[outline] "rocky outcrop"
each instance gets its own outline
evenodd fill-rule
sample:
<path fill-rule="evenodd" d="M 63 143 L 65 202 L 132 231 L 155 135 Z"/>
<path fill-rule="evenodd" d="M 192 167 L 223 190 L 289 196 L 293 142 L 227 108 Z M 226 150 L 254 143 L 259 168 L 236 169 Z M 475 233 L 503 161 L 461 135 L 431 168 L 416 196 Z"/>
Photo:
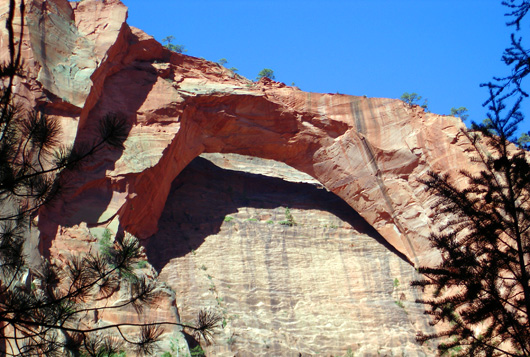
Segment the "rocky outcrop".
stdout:
<path fill-rule="evenodd" d="M 458 135 L 462 124 L 458 119 L 423 112 L 421 108 L 406 105 L 398 100 L 340 95 L 308 93 L 267 79 L 254 83 L 214 63 L 168 51 L 149 36 L 125 23 L 126 9 L 118 0 L 101 2 L 88 0 L 77 4 L 68 12 L 62 1 L 33 1 L 28 22 L 50 27 L 45 32 L 34 25 L 27 26 L 27 49 L 24 54 L 37 65 L 24 81 L 40 88 L 40 98 L 28 98 L 53 115 L 59 105 L 63 116 L 80 120 L 69 125 L 67 131 L 77 128 L 76 145 L 91 139 L 97 122 L 108 113 L 119 113 L 127 118 L 132 126 L 123 152 L 108 152 L 104 162 L 85 174 L 84 181 L 78 184 L 77 199 L 65 204 L 60 215 L 54 212 L 57 226 L 79 223 L 79 209 L 88 205 L 81 197 L 98 197 L 99 203 L 91 202 L 90 224 L 105 223 L 116 216 L 122 228 L 144 239 L 154 234 L 172 182 L 189 162 L 203 152 L 236 153 L 280 161 L 312 176 L 356 210 L 393 246 L 415 264 L 430 261 L 431 253 L 425 238 L 429 233 L 430 202 L 417 180 L 429 170 L 440 172 L 452 171 L 469 161 L 466 142 Z M 58 40 L 68 34 L 78 46 L 71 47 Z M 49 17 L 54 21 L 37 21 L 31 19 Z M 52 235 L 42 238 L 49 241 Z"/>
<path fill-rule="evenodd" d="M 401 331 L 418 329 L 420 318 L 409 314 L 383 326 L 388 317 L 404 313 L 395 303 L 393 280 L 408 281 L 415 276 L 411 265 L 430 264 L 438 258 L 426 239 L 433 228 L 431 207 L 434 199 L 427 194 L 418 180 L 430 170 L 441 173 L 454 172 L 470 163 L 470 146 L 460 132 L 464 125 L 456 118 L 427 113 L 417 106 L 409 106 L 398 100 L 331 94 L 308 93 L 265 78 L 255 83 L 213 62 L 171 52 L 142 31 L 126 25 L 127 9 L 119 0 L 68 2 L 64 0 L 33 0 L 28 3 L 22 46 L 27 72 L 17 83 L 17 101 L 55 117 L 64 125 L 64 144 L 82 145 L 94 139 L 98 123 L 108 114 L 125 117 L 130 128 L 123 150 L 105 150 L 79 174 L 66 177 L 70 188 L 68 196 L 54 207 L 42 209 L 39 215 L 40 247 L 42 254 L 60 254 L 62 241 L 70 238 L 69 231 L 85 225 L 93 231 L 107 226 L 115 232 L 126 231 L 143 239 L 150 260 L 177 291 L 181 303 L 187 307 L 190 302 L 230 296 L 224 303 L 229 316 L 258 314 L 260 318 L 235 321 L 235 331 L 254 331 L 272 350 L 311 353 L 322 352 L 324 347 L 334 351 L 344 350 L 344 345 L 331 348 L 341 340 L 357 341 L 364 333 L 372 345 L 381 336 L 399 335 Z M 264 211 L 239 204 L 233 222 L 205 221 L 194 227 L 202 237 L 184 245 L 174 240 L 166 223 L 168 212 L 178 211 L 193 223 L 201 211 L 186 212 L 186 201 L 174 193 L 184 169 L 202 153 L 238 154 L 281 162 L 312 177 L 311 188 L 317 183 L 340 198 L 332 205 L 342 205 L 338 219 L 328 213 L 310 214 L 278 199 Z M 268 225 L 266 217 L 277 223 L 286 206 L 293 207 L 292 214 L 313 232 L 301 232 L 299 226 Z M 421 351 L 408 336 L 391 346 L 413 346 L 399 351 Z M 195 267 L 203 263 L 211 274 L 215 292 L 207 293 L 208 277 Z M 255 347 L 248 336 L 235 341 L 243 352 Z M 313 285 L 319 275 L 333 277 L 320 288 Z M 216 235 L 230 235 L 233 230 L 250 232 L 222 240 Z M 0 28 L 2 52 L 5 57 L 5 28 Z M 322 327 L 310 333 L 302 329 L 303 324 Z M 308 317 L 316 310 L 329 313 L 314 319 Z M 374 319 L 362 328 L 352 322 L 370 319 Z M 412 301 L 412 292 L 406 291 L 403 305 Z M 1 0 L 0 10 L 5 14 L 9 1 Z M 217 204 L 221 212 L 228 212 L 221 199 Z M 198 160 L 201 171 L 211 164 Z M 345 334 L 334 339 L 333 330 Z M 204 194 L 194 200 L 211 199 Z M 334 221 L 324 228 L 322 221 Z M 285 177 L 296 175 L 291 170 Z"/>
<path fill-rule="evenodd" d="M 255 158 L 221 154 L 208 154 L 193 160 L 174 181 L 156 234 L 150 238 L 147 247 L 150 259 L 157 262 L 161 280 L 165 281 L 175 290 L 181 318 L 185 321 L 191 320 L 199 308 L 215 309 L 222 314 L 224 328 L 219 330 L 215 344 L 204 349 L 212 356 L 310 356 L 314 355 L 339 356 L 350 350 L 361 356 L 416 356 L 435 355 L 431 345 L 420 346 L 415 340 L 417 331 L 432 331 L 421 305 L 414 302 L 422 292 L 410 287 L 410 281 L 418 278 L 415 269 L 397 254 L 374 229 L 340 198 L 324 189 L 317 181 L 279 163 Z"/>

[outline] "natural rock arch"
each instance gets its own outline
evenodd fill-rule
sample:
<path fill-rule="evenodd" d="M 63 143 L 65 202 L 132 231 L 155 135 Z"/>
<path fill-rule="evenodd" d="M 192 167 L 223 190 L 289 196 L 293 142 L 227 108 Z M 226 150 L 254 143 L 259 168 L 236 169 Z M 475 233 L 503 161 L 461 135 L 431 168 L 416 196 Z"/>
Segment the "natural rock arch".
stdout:
<path fill-rule="evenodd" d="M 87 0 L 75 3 L 64 0 L 33 0 L 28 5 L 26 27 L 21 41 L 23 60 L 27 67 L 24 78 L 17 78 L 16 95 L 21 104 L 40 109 L 63 124 L 63 144 L 82 145 L 93 140 L 98 122 L 107 114 L 114 113 L 127 118 L 130 129 L 123 150 L 101 151 L 95 160 L 86 164 L 81 173 L 63 173 L 62 179 L 70 188 L 68 195 L 54 205 L 39 210 L 38 231 L 31 228 L 31 244 L 41 243 L 41 253 L 63 260 L 81 251 L 84 241 L 93 242 L 105 226 L 116 232 L 125 230 L 143 239 L 155 233 L 172 181 L 200 153 L 237 153 L 281 161 L 315 178 L 354 209 L 393 246 L 415 264 L 428 264 L 437 254 L 430 246 L 426 238 L 431 230 L 433 198 L 426 193 L 418 180 L 430 170 L 440 173 L 455 172 L 468 165 L 471 148 L 460 131 L 464 126 L 458 119 L 426 113 L 419 107 L 406 105 L 399 100 L 301 92 L 298 88 L 265 79 L 254 83 L 213 62 L 170 52 L 149 36 L 126 24 L 127 8 L 118 0 Z M 377 288 L 392 291 L 392 275 L 385 273 L 386 287 L 377 279 L 368 278 Z M 380 308 L 378 320 L 372 320 L 380 328 L 393 314 Z M 0 44 L 5 44 L 5 29 L 0 28 Z M 313 248 L 314 240 L 306 240 L 308 249 Z M 2 50 L 0 60 L 4 59 L 9 51 Z M 382 271 L 374 264 L 374 276 Z M 333 278 L 336 270 L 326 273 Z M 397 308 L 391 299 L 390 306 Z"/>
<path fill-rule="evenodd" d="M 404 194 L 404 190 L 411 191 L 406 178 L 418 167 L 420 158 L 411 151 L 397 147 L 390 154 L 372 145 L 362 131 L 366 124 L 362 109 L 372 113 L 386 110 L 386 105 L 397 104 L 390 100 L 370 100 L 358 97 L 322 95 L 313 95 L 320 102 L 329 102 L 336 112 L 322 115 L 318 111 L 325 112 L 328 107 L 306 108 L 292 108 L 272 100 L 265 95 L 231 94 L 218 93 L 210 95 L 199 95 L 188 98 L 184 109 L 180 114 L 180 129 L 158 164 L 139 175 L 132 190 L 139 194 L 129 201 L 120 209 L 120 221 L 125 228 L 140 236 L 146 236 L 153 231 L 161 211 L 161 206 L 145 204 L 140 202 L 157 202 L 141 195 L 142 191 L 151 196 L 156 186 L 155 195 L 167 196 L 169 185 L 182 169 L 194 158 L 203 152 L 236 153 L 280 161 L 312 176 L 358 211 L 398 249 L 414 261 L 417 254 L 407 228 L 408 224 L 399 217 L 407 214 L 407 210 L 421 211 L 417 202 L 410 202 L 410 195 Z M 293 91 L 291 97 L 312 95 Z M 397 184 L 401 197 L 392 192 Z M 402 106 L 401 115 L 407 119 L 406 109 Z M 416 236 L 422 231 L 417 228 L 412 234 Z M 340 116 L 345 117 L 344 121 L 333 119 Z M 378 118 L 369 118 L 376 124 Z M 386 158 L 391 162 L 380 162 Z M 148 220 L 141 217 L 153 217 Z"/>
<path fill-rule="evenodd" d="M 48 12 L 40 13 L 36 5 L 28 11 L 29 23 L 36 23 L 43 17 L 53 16 L 63 21 L 46 21 L 47 26 L 63 26 L 61 33 L 75 33 L 76 42 L 89 46 L 92 50 L 76 52 L 77 63 L 84 63 L 83 76 L 79 77 L 74 72 L 53 70 L 64 65 L 59 57 L 52 63 L 46 63 L 39 53 L 50 47 L 61 49 L 63 58 L 70 58 L 74 53 L 63 53 L 70 49 L 59 45 L 60 37 L 43 37 L 45 33 L 55 33 L 57 29 L 41 30 L 28 26 L 22 39 L 24 59 L 29 68 L 25 85 L 18 86 L 18 93 L 28 105 L 40 107 L 66 124 L 66 141 L 72 138 L 77 126 L 76 145 L 89 140 L 98 121 L 109 112 L 127 116 L 131 129 L 123 152 L 103 155 L 99 164 L 88 167 L 82 177 L 72 178 L 77 184 L 75 193 L 63 207 L 40 214 L 57 223 L 52 230 L 42 229 L 42 240 L 52 240 L 62 224 L 79 223 L 90 190 L 97 190 L 100 209 L 92 210 L 94 225 L 107 223 L 118 217 L 121 228 L 145 238 L 155 231 L 171 182 L 190 161 L 202 152 L 240 153 L 281 161 L 313 176 L 357 211 L 391 244 L 415 263 L 428 261 L 433 253 L 426 239 L 431 229 L 431 197 L 426 194 L 417 179 L 428 171 L 453 172 L 469 163 L 469 146 L 459 133 L 463 125 L 458 119 L 426 113 L 421 108 L 406 105 L 398 100 L 309 93 L 267 79 L 254 83 L 215 63 L 171 52 L 143 32 L 126 24 L 126 7 L 118 1 L 87 1 L 72 5 L 63 0 L 48 1 Z M 70 95 L 90 73 L 92 87 L 74 98 Z M 61 88 L 48 87 L 50 83 L 61 83 Z"/>
<path fill-rule="evenodd" d="M 421 257 L 430 248 L 425 238 L 430 230 L 429 205 L 425 205 L 427 198 L 416 178 L 431 170 L 446 170 L 466 158 L 462 147 L 454 145 L 458 138 L 459 122 L 455 119 L 425 113 L 417 107 L 410 107 L 397 100 L 308 93 L 265 79 L 258 83 L 252 83 L 240 77 L 235 77 L 219 66 L 199 59 L 166 52 L 163 48 L 159 56 L 169 56 L 166 63 L 160 64 L 134 59 L 105 81 L 99 97 L 85 118 L 81 118 L 80 134 L 110 110 L 117 107 L 132 120 L 133 128 L 124 153 L 107 177 L 111 182 L 126 181 L 117 210 L 122 228 L 141 237 L 147 237 L 155 231 L 171 182 L 189 162 L 203 152 L 236 153 L 281 161 L 317 179 L 329 190 L 341 197 L 371 224 L 398 250 L 415 263 L 427 257 Z M 131 100 L 127 93 L 144 93 L 141 105 Z M 442 162 L 438 158 L 446 158 L 449 152 L 452 156 L 450 161 Z M 146 157 L 135 166 L 139 154 Z M 159 144 L 150 147 L 150 138 Z M 125 85 L 131 88 L 126 92 L 121 91 Z M 185 76 L 181 73 L 191 68 Z"/>

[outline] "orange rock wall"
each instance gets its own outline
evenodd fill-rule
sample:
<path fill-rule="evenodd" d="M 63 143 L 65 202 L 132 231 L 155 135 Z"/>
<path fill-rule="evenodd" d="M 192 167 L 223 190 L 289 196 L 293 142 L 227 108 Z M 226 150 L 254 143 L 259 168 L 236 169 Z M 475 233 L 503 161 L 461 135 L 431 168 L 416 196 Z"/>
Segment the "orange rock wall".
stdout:
<path fill-rule="evenodd" d="M 465 127 L 459 119 L 424 112 L 421 108 L 393 99 L 310 93 L 267 79 L 254 83 L 215 63 L 169 51 L 144 32 L 126 25 L 127 9 L 119 0 L 68 2 L 64 0 L 27 0 L 26 25 L 20 41 L 25 67 L 25 75 L 16 79 L 16 101 L 28 108 L 36 108 L 61 121 L 64 145 L 90 145 L 97 136 L 97 126 L 104 116 L 113 113 L 127 118 L 130 130 L 123 150 L 104 149 L 78 173 L 63 173 L 61 178 L 69 190 L 57 205 L 40 209 L 38 221 L 40 253 L 61 259 L 77 247 L 79 231 L 93 237 L 106 226 L 115 232 L 126 231 L 144 240 L 147 253 L 165 281 L 178 291 L 177 300 L 185 307 L 210 298 L 205 274 L 195 271 L 199 260 L 216 275 L 217 293 L 232 299 L 221 304 L 231 314 L 252 316 L 259 302 L 241 303 L 245 295 L 254 294 L 253 289 L 230 292 L 230 285 L 243 282 L 272 285 L 269 294 L 254 296 L 265 301 L 260 308 L 265 320 L 281 321 L 282 306 L 291 306 L 289 318 L 277 328 L 293 328 L 283 334 L 264 330 L 260 320 L 234 322 L 231 332 L 243 334 L 248 328 L 267 335 L 262 345 L 252 340 L 256 335 L 248 334 L 235 344 L 242 352 L 270 344 L 277 353 L 345 351 L 336 341 L 359 340 L 358 350 L 368 352 L 373 344 L 385 351 L 423 354 L 413 339 L 414 331 L 426 325 L 418 316 L 422 309 L 405 299 L 413 315 L 394 319 L 403 338 L 392 342 L 394 332 L 381 331 L 381 324 L 387 316 L 403 312 L 394 306 L 393 299 L 412 298 L 414 292 L 392 286 L 392 275 L 405 282 L 414 278 L 414 269 L 395 256 L 403 257 L 413 265 L 434 263 L 439 254 L 431 249 L 427 238 L 434 226 L 432 208 L 435 198 L 427 194 L 419 181 L 427 172 L 456 173 L 463 168 L 472 169 L 470 155 L 473 150 L 460 130 Z M 312 177 L 344 201 L 378 232 L 367 237 L 360 231 L 350 236 L 347 217 L 337 221 L 347 229 L 337 236 L 312 221 L 322 218 L 336 220 L 327 213 L 305 212 L 304 206 L 294 213 L 307 225 L 288 232 L 279 226 L 262 231 L 285 242 L 283 249 L 275 240 L 271 259 L 260 263 L 270 246 L 254 238 L 263 233 L 252 233 L 258 228 L 245 221 L 247 215 L 278 215 L 279 210 L 259 211 L 256 207 L 238 212 L 235 223 L 219 228 L 221 240 L 208 232 L 193 257 L 190 250 L 166 257 L 158 253 L 183 242 L 168 240 L 168 207 L 174 207 L 193 223 L 185 201 L 168 197 L 179 175 L 197 156 L 204 153 L 239 154 L 282 162 Z M 348 335 L 339 335 L 337 340 L 315 337 L 318 331 L 307 332 L 300 323 L 314 311 L 316 325 L 356 309 L 362 309 L 363 324 L 357 325 L 349 318 L 345 324 Z M 304 261 L 306 255 L 314 256 L 316 262 L 329 261 L 334 267 L 316 287 L 292 281 L 287 289 L 275 282 L 289 274 L 307 277 L 320 271 Z M 7 58 L 6 26 L 0 25 L 0 61 Z M 381 238 L 401 254 L 386 256 L 372 238 Z M 310 236 L 328 248 L 322 250 L 305 239 L 301 246 L 296 235 Z M 238 264 L 243 243 L 257 248 Z M 231 354 L 233 343 L 223 347 L 212 347 L 212 353 Z M 9 0 L 0 0 L 0 20 L 5 21 Z M 230 274 L 222 266 L 210 263 L 216 260 L 235 263 Z M 362 305 L 365 299 L 381 301 L 381 309 Z M 332 284 L 348 284 L 354 277 L 357 283 L 343 287 L 334 296 Z M 327 335 L 340 328 L 342 321 L 334 320 Z M 231 234 L 234 227 L 249 229 L 249 234 Z M 320 235 L 337 238 L 332 243 L 319 241 Z M 235 238 L 218 249 L 214 248 L 227 237 Z M 286 261 L 279 259 L 275 252 L 285 252 Z M 259 275 L 251 275 L 246 267 L 251 265 Z M 185 232 L 201 229 L 190 224 Z M 265 267 L 275 273 L 265 277 Z M 334 270 L 342 272 L 336 283 Z M 307 341 L 295 339 L 306 333 Z M 209 198 L 201 192 L 197 200 Z M 372 288 L 358 293 L 363 285 Z M 348 302 L 337 295 L 349 295 Z M 329 306 L 340 306 L 339 310 L 329 310 Z M 20 31 L 20 16 L 15 24 Z M 275 301 L 278 291 L 284 296 Z M 382 291 L 373 281 L 381 282 Z"/>
<path fill-rule="evenodd" d="M 414 264 L 427 263 L 434 258 L 426 239 L 430 231 L 430 199 L 417 180 L 428 171 L 453 172 L 469 163 L 468 146 L 458 131 L 464 126 L 458 119 L 424 112 L 417 106 L 410 107 L 399 100 L 328 94 L 307 93 L 267 79 L 254 83 L 212 62 L 171 52 L 144 33 L 125 24 L 127 8 L 117 0 L 103 2 L 92 0 L 69 4 L 62 0 L 46 1 L 30 1 L 24 38 L 23 55 L 30 68 L 17 87 L 21 99 L 63 119 L 66 142 L 75 138 L 76 145 L 93 140 L 95 126 L 105 114 L 114 113 L 126 116 L 132 127 L 123 152 L 106 152 L 101 164 L 87 168 L 82 178 L 74 178 L 75 193 L 58 211 L 41 213 L 55 222 L 53 227 L 43 227 L 43 241 L 52 241 L 57 227 L 78 224 L 89 200 L 93 205 L 88 224 L 97 225 L 118 217 L 120 227 L 144 239 L 154 233 L 172 181 L 191 160 L 203 152 L 237 153 L 278 160 L 312 176 L 354 208 L 391 244 Z M 3 0 L 0 9 L 6 10 L 8 1 Z M 99 201 L 89 198 L 93 193 L 100 196 Z M 1 41 L 5 47 L 5 29 Z"/>

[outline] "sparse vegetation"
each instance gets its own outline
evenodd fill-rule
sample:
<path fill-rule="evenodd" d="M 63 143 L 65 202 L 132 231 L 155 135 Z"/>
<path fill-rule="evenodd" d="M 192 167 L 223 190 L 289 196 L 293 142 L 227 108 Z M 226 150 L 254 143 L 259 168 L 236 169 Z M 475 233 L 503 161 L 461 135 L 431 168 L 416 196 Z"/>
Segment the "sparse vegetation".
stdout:
<path fill-rule="evenodd" d="M 162 354 L 161 357 L 181 357 L 188 356 L 188 354 L 183 354 L 180 347 L 178 339 L 175 335 L 170 338 L 170 351 L 167 351 Z M 105 357 L 107 356 L 103 356 L 101 357 Z"/>
<path fill-rule="evenodd" d="M 273 70 L 268 68 L 264 68 L 259 72 L 257 78 L 255 79 L 259 80 L 265 77 L 274 80 L 275 78 L 274 72 Z"/>
<path fill-rule="evenodd" d="M 205 352 L 204 351 L 200 345 L 198 345 L 196 346 L 190 350 L 191 356 L 194 357 L 203 357 L 205 356 Z"/>
<path fill-rule="evenodd" d="M 402 308 L 407 315 L 408 315 L 408 312 L 407 312 L 403 303 L 401 300 L 396 300 L 395 303 L 398 307 Z"/>
<path fill-rule="evenodd" d="M 410 106 L 418 105 L 422 98 L 423 97 L 414 92 L 412 93 L 405 92 L 400 98 L 401 100 Z M 428 101 L 426 98 L 421 106 L 423 109 L 428 110 Z"/>
<path fill-rule="evenodd" d="M 99 240 L 99 248 L 101 253 L 105 256 L 110 258 L 111 256 L 111 252 L 113 244 L 112 239 L 112 232 L 107 228 L 106 228 L 103 233 L 101 238 Z"/>
<path fill-rule="evenodd" d="M 143 269 L 147 267 L 148 263 L 146 260 L 140 260 L 139 262 L 138 260 L 137 266 L 139 269 Z"/>
<path fill-rule="evenodd" d="M 175 40 L 175 37 L 170 35 L 162 39 L 162 43 L 166 42 L 167 43 L 163 46 L 174 52 L 178 53 L 182 53 L 187 52 L 187 50 L 184 45 L 175 44 L 171 43 Z"/>
<path fill-rule="evenodd" d="M 232 335 L 231 337 L 227 338 L 227 342 L 226 340 L 227 345 L 231 346 L 232 345 L 236 342 L 236 340 L 234 336 Z"/>
<path fill-rule="evenodd" d="M 296 226 L 297 224 L 294 219 L 289 208 L 287 207 L 285 210 L 285 220 L 279 222 L 280 225 L 284 225 L 292 227 L 292 226 Z"/>
<path fill-rule="evenodd" d="M 218 60 L 217 63 L 222 66 L 225 67 L 225 66 L 228 62 L 228 60 L 226 58 L 222 58 Z M 235 73 L 236 71 L 237 73 L 238 69 L 234 67 L 231 67 L 227 69 Z"/>
<path fill-rule="evenodd" d="M 452 107 L 450 111 L 450 116 L 458 117 L 459 118 L 464 122 L 468 119 L 469 115 L 467 114 L 468 110 L 466 107 L 462 107 L 456 108 Z"/>
<path fill-rule="evenodd" d="M 348 348 L 348 349 L 345 355 L 343 356 L 346 357 L 354 357 L 355 354 L 354 353 L 352 349 L 353 348 Z"/>
<path fill-rule="evenodd" d="M 522 133 L 518 139 L 517 141 L 517 145 L 521 148 L 527 150 L 529 149 L 530 141 L 530 135 L 527 133 Z"/>
<path fill-rule="evenodd" d="M 398 288 L 400 284 L 399 281 L 398 277 L 397 279 L 396 277 L 393 282 L 393 284 L 394 288 Z"/>

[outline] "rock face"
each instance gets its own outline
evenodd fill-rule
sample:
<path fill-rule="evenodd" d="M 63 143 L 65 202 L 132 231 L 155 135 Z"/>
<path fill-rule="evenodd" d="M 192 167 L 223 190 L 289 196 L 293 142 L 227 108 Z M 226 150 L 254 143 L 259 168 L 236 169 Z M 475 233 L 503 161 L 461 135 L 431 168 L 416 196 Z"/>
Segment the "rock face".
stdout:
<path fill-rule="evenodd" d="M 431 264 L 439 258 L 426 239 L 433 227 L 431 208 L 434 198 L 427 195 L 419 181 L 427 172 L 452 173 L 469 164 L 471 148 L 459 131 L 464 125 L 456 118 L 436 115 L 397 100 L 305 92 L 264 78 L 256 84 L 215 63 L 171 52 L 142 31 L 126 25 L 127 9 L 119 0 L 69 2 L 63 0 L 29 0 L 21 51 L 28 68 L 25 76 L 16 80 L 17 100 L 57 118 L 63 124 L 64 144 L 84 145 L 95 137 L 97 124 L 111 113 L 126 118 L 130 128 L 123 150 L 106 150 L 79 175 L 67 177 L 71 194 L 55 207 L 42 209 L 39 214 L 40 253 L 55 256 L 80 226 L 126 231 L 144 240 L 149 260 L 176 291 L 183 314 L 196 303 L 221 309 L 226 319 L 225 343 L 211 347 L 215 354 L 265 355 L 343 353 L 349 347 L 356 351 L 415 354 L 428 353 L 414 342 L 415 331 L 428 328 L 418 306 L 412 304 L 414 292 L 405 287 L 414 276 L 412 265 Z M 227 169 L 242 162 L 238 157 L 213 155 L 213 162 L 195 158 L 203 153 L 238 154 L 285 163 L 296 170 L 284 169 L 282 179 L 267 174 L 278 170 L 269 163 L 250 166 L 268 175 L 237 174 Z M 1 60 L 6 58 L 5 26 L 0 26 Z M 287 206 L 298 225 L 284 225 Z M 9 1 L 0 0 L 0 16 L 5 17 Z M 199 190 L 199 183 L 231 191 Z M 303 172 L 312 178 L 299 178 Z"/>
<path fill-rule="evenodd" d="M 159 231 L 149 239 L 147 249 L 161 271 L 159 278 L 175 289 L 181 319 L 191 320 L 199 308 L 214 308 L 222 313 L 224 329 L 220 330 L 215 344 L 207 348 L 208 356 L 277 356 L 344 355 L 349 349 L 357 355 L 416 356 L 434 355 L 431 346 L 419 346 L 415 340 L 417 331 L 431 331 L 422 306 L 414 302 L 420 292 L 409 287 L 410 281 L 418 278 L 414 268 L 397 254 L 374 229 L 340 198 L 324 189 L 313 178 L 301 176 L 297 171 L 266 160 L 231 155 L 209 154 L 192 161 L 174 181 L 159 223 Z"/>
<path fill-rule="evenodd" d="M 465 152 L 470 148 L 458 133 L 463 124 L 457 119 L 424 112 L 416 106 L 411 107 L 398 100 L 309 93 L 267 79 L 253 83 L 214 63 L 168 51 L 148 35 L 125 24 L 126 8 L 118 1 L 85 1 L 75 4 L 73 10 L 65 1 L 33 1 L 30 7 L 24 40 L 24 54 L 33 65 L 20 87 L 32 87 L 31 96 L 21 89 L 26 101 L 52 114 L 60 106 L 62 116 L 74 119 L 67 131 L 77 129 L 76 144 L 91 140 L 98 121 L 111 112 L 126 116 L 132 126 L 123 152 L 109 152 L 104 164 L 86 174 L 86 182 L 98 180 L 97 190 L 107 190 L 94 222 L 101 223 L 116 215 L 122 228 L 144 239 L 155 233 L 172 181 L 192 159 L 204 152 L 236 153 L 280 161 L 312 176 L 356 210 L 393 246 L 415 264 L 429 259 L 430 253 L 425 238 L 429 232 L 429 202 L 417 180 L 429 170 L 440 172 L 452 171 L 470 160 Z M 85 203 L 75 202 L 64 206 L 64 212 L 76 212 L 76 206 Z M 72 224 L 78 217 L 64 217 L 57 225 Z M 88 197 L 89 187 L 82 186 Z M 44 32 L 39 26 L 48 26 Z"/>

